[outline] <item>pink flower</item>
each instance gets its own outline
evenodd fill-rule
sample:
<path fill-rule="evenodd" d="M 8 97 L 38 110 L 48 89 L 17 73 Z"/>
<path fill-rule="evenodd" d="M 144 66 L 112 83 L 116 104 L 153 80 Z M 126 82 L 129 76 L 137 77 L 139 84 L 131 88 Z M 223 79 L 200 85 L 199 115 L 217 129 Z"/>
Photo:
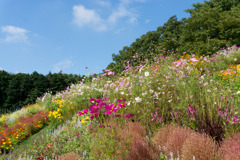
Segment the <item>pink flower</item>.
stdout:
<path fill-rule="evenodd" d="M 85 67 L 85 69 L 88 69 L 88 67 Z"/>
<path fill-rule="evenodd" d="M 114 75 L 115 73 L 110 71 L 109 73 L 108 71 L 108 75 Z"/>
<path fill-rule="evenodd" d="M 189 59 L 193 62 L 197 62 L 198 60 L 195 58 L 194 58 Z"/>

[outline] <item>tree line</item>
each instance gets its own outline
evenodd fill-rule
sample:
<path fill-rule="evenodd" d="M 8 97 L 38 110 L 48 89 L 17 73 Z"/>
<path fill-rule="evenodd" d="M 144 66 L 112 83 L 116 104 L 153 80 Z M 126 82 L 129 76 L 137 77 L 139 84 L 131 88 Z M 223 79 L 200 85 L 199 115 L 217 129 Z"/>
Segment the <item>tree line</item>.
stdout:
<path fill-rule="evenodd" d="M 211 55 L 223 47 L 235 45 L 240 46 L 240 0 L 211 0 L 209 1 L 204 1 L 204 3 L 199 3 L 193 4 L 193 8 L 184 11 L 190 14 L 190 18 L 185 18 L 178 20 L 176 16 L 171 16 L 168 20 L 163 26 L 159 26 L 156 31 L 150 31 L 143 35 L 134 42 L 129 46 L 124 46 L 122 50 L 119 51 L 119 54 L 113 54 L 112 56 L 113 62 L 109 64 L 107 68 L 117 73 L 121 73 L 124 69 L 124 65 L 126 62 L 133 63 L 137 65 L 141 62 L 141 60 L 147 59 L 151 61 L 155 54 L 160 54 L 158 53 L 167 54 L 182 54 L 183 52 L 192 53 L 196 53 L 200 55 Z"/>
<path fill-rule="evenodd" d="M 83 76 L 72 74 L 63 74 L 62 72 L 56 73 L 52 73 L 50 72 L 46 75 L 40 74 L 36 72 L 36 71 L 31 74 L 20 73 L 16 74 L 11 74 L 7 72 L 2 70 L 1 72 L 0 70 L 0 113 L 12 112 L 13 111 L 19 109 L 25 105 L 35 103 L 36 99 L 41 96 L 46 92 L 50 91 L 54 94 L 59 91 L 66 89 L 66 87 L 72 84 L 82 80 Z"/>

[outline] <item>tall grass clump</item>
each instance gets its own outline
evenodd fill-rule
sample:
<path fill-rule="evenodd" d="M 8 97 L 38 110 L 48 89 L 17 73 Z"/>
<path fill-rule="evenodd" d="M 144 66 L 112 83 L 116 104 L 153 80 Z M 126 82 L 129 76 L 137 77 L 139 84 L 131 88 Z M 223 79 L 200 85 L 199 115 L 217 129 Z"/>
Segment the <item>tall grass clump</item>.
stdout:
<path fill-rule="evenodd" d="M 194 156 L 196 158 L 194 159 L 205 160 L 220 160 L 221 158 L 221 154 L 219 154 L 218 150 L 218 146 L 214 140 L 209 136 L 205 134 L 201 134 L 196 132 L 194 132 L 189 135 L 188 136 L 182 146 L 181 151 L 181 158 L 185 160 L 192 160 Z"/>
<path fill-rule="evenodd" d="M 240 159 L 240 133 L 235 133 L 228 137 L 224 139 L 224 140 L 221 145 L 220 150 L 220 151 L 222 155 L 222 159 L 225 160 L 235 160 Z"/>

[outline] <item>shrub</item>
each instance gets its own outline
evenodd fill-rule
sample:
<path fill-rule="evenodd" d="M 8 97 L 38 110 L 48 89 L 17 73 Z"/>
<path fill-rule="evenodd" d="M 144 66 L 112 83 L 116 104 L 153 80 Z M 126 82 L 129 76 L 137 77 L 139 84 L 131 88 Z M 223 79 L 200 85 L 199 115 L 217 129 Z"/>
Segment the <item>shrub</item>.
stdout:
<path fill-rule="evenodd" d="M 145 141 L 142 139 L 138 139 L 137 141 L 133 142 L 132 146 L 131 147 L 130 152 L 126 155 L 125 159 L 130 160 L 155 160 L 159 159 L 159 155 L 157 149 L 150 145 Z"/>
<path fill-rule="evenodd" d="M 169 134 L 168 140 L 166 144 L 166 151 L 165 153 L 169 159 L 171 158 L 170 153 L 171 151 L 172 153 L 174 158 L 179 157 L 180 154 L 181 156 L 181 150 L 182 146 L 186 139 L 192 132 L 190 129 L 186 129 L 182 128 L 175 126 L 177 127 L 174 127 L 172 132 L 173 133 Z"/>
<path fill-rule="evenodd" d="M 69 152 L 69 153 L 62 155 L 59 157 L 59 160 L 81 160 L 81 157 L 73 152 Z"/>
<path fill-rule="evenodd" d="M 143 160 L 147 159 L 151 160 L 158 159 L 158 150 L 155 148 L 156 147 L 150 144 L 152 143 L 145 141 L 146 133 L 145 129 L 140 123 L 136 122 L 127 122 L 123 130 L 121 132 L 121 140 L 120 145 L 124 146 L 124 147 L 129 144 L 129 145 L 127 148 L 127 153 L 126 157 L 123 157 L 123 159 L 134 160 L 138 159 L 139 160 Z"/>
<path fill-rule="evenodd" d="M 233 160 L 240 159 L 240 133 L 235 133 L 233 134 L 229 137 L 225 139 L 224 140 L 222 143 L 220 150 L 220 152 L 221 152 L 223 156 L 223 160 Z"/>
<path fill-rule="evenodd" d="M 154 134 L 153 138 L 153 142 L 157 147 L 161 147 L 161 149 L 164 145 L 166 147 L 167 142 L 170 134 L 171 134 L 175 127 L 171 125 L 166 125 L 162 127 Z M 164 151 L 166 150 L 161 150 L 162 153 L 166 152 Z"/>
<path fill-rule="evenodd" d="M 212 138 L 205 134 L 201 134 L 196 132 L 192 132 L 187 138 L 182 146 L 181 152 L 182 152 L 181 158 L 185 160 L 192 160 L 194 155 L 197 160 L 220 160 L 221 158 L 221 157 L 218 151 L 218 147 L 214 140 Z"/>

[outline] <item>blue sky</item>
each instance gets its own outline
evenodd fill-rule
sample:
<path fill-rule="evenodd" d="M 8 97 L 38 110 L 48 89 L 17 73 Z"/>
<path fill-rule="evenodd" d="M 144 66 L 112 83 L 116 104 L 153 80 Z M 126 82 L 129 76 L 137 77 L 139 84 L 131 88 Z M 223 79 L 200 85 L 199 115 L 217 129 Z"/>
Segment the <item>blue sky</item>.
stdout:
<path fill-rule="evenodd" d="M 0 0 L 0 70 L 4 70 L 11 73 L 31 73 L 36 70 L 39 73 L 46 74 L 50 71 L 53 73 L 61 71 L 64 73 L 70 73 L 83 75 L 87 72 L 94 73 L 100 73 L 112 60 L 112 54 L 116 53 L 124 47 L 122 46 L 128 46 L 146 32 L 155 30 L 166 22 L 171 16 L 176 15 L 179 20 L 190 15 L 184 12 L 185 9 L 192 8 L 192 4 L 199 2 L 203 3 L 205 0 Z M 87 71 L 84 67 L 88 67 Z"/>

